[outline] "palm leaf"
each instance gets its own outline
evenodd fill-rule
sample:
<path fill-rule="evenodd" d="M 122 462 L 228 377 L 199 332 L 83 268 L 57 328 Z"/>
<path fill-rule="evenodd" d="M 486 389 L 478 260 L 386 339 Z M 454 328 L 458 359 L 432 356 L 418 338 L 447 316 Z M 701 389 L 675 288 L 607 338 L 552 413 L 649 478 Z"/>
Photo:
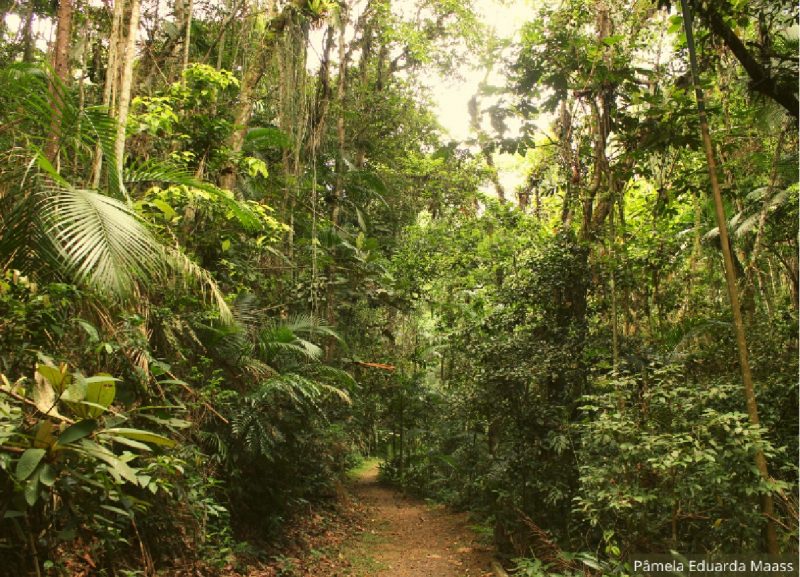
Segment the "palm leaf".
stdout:
<path fill-rule="evenodd" d="M 163 247 L 152 235 L 135 213 L 123 202 L 90 190 L 71 187 L 66 182 L 44 184 L 40 204 L 43 229 L 51 241 L 64 265 L 66 271 L 79 283 L 88 284 L 102 292 L 109 292 L 119 296 L 129 295 L 135 281 L 151 279 L 164 271 L 165 255 Z"/>
<path fill-rule="evenodd" d="M 83 168 L 90 167 L 95 148 L 99 147 L 107 161 L 107 193 L 118 198 L 126 198 L 125 190 L 116 171 L 114 144 L 116 133 L 116 122 L 104 106 L 81 107 L 76 96 L 70 89 L 51 69 L 22 64 L 13 64 L 0 70 L 0 121 L 7 126 L 13 126 L 12 133 L 17 145 L 27 149 L 44 148 L 46 143 L 54 138 L 62 157 L 77 160 L 76 165 Z M 87 173 L 73 178 L 76 182 L 88 179 Z"/>
<path fill-rule="evenodd" d="M 194 262 L 179 248 L 167 248 L 166 251 L 168 262 L 172 267 L 180 271 L 184 276 L 195 280 L 199 282 L 203 290 L 209 293 L 217 308 L 219 313 L 220 320 L 225 326 L 234 322 L 234 317 L 222 291 L 214 279 L 210 272 Z"/>

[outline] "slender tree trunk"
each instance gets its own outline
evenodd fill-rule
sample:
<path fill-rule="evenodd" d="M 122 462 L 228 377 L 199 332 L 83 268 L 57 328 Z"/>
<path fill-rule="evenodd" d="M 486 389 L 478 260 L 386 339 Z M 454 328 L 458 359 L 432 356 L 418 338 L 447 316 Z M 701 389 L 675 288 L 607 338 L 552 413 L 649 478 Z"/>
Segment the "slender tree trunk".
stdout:
<path fill-rule="evenodd" d="M 690 313 L 693 301 L 694 286 L 698 276 L 698 271 L 702 255 L 701 233 L 702 221 L 702 199 L 701 195 L 698 191 L 694 196 L 693 201 L 693 211 L 694 215 L 693 232 L 693 240 L 692 251 L 689 258 L 689 271 L 687 277 L 682 316 Z"/>
<path fill-rule="evenodd" d="M 337 100 L 339 108 L 337 118 L 337 143 L 335 188 L 331 206 L 331 221 L 334 228 L 339 225 L 341 206 L 341 200 L 344 190 L 345 154 L 345 111 L 346 105 L 345 101 L 347 85 L 347 64 L 345 38 L 348 16 L 347 8 L 343 4 L 340 14 L 338 47 L 339 59 L 339 66 L 337 84 Z"/>
<path fill-rule="evenodd" d="M 692 16 L 686 0 L 681 0 L 685 32 L 689 51 L 691 72 L 695 91 L 702 138 L 706 155 L 707 165 L 714 201 L 717 221 L 724 260 L 726 281 L 733 318 L 740 366 L 748 414 L 751 424 L 758 426 L 760 422 L 748 354 L 744 325 L 741 312 L 731 247 L 729 241 L 725 211 L 718 179 L 713 147 L 709 132 L 703 93 L 699 83 L 692 26 Z M 779 550 L 778 546 L 773 499 L 771 493 L 764 493 L 761 502 L 761 510 L 766 522 L 765 538 L 767 553 L 778 554 Z M 770 480 L 766 458 L 760 449 L 755 452 L 755 464 L 764 481 Z"/>
<path fill-rule="evenodd" d="M 23 42 L 23 48 L 22 61 L 25 63 L 29 63 L 33 62 L 34 45 L 33 32 L 34 8 L 34 3 L 29 1 L 28 10 L 25 16 L 22 32 Z"/>
<path fill-rule="evenodd" d="M 79 109 L 78 126 L 76 130 L 77 134 L 81 132 L 81 119 L 85 109 L 86 97 L 85 81 L 88 75 L 87 66 L 87 62 L 89 51 L 91 47 L 91 39 L 88 37 L 83 37 L 80 41 L 80 77 L 78 85 L 79 93 Z M 72 164 L 72 169 L 76 174 L 80 168 L 78 165 L 79 157 L 77 152 L 73 155 Z"/>
<path fill-rule="evenodd" d="M 103 104 L 112 116 L 115 112 L 115 99 L 118 74 L 118 62 L 120 50 L 120 35 L 124 14 L 124 0 L 115 0 L 112 16 L 112 27 L 109 42 L 109 50 L 105 81 L 103 89 Z M 103 159 L 103 152 L 99 141 L 96 146 L 93 162 L 91 180 L 93 188 L 99 187 Z"/>
<path fill-rule="evenodd" d="M 234 129 L 226 144 L 233 156 L 237 155 L 241 152 L 251 116 L 258 84 L 265 73 L 268 64 L 273 54 L 277 35 L 282 33 L 289 15 L 289 7 L 281 16 L 275 17 L 276 0 L 271 0 L 267 9 L 268 24 L 265 31 L 261 32 L 259 40 L 253 51 L 250 62 L 245 71 L 242 79 L 238 104 L 234 112 Z M 220 187 L 230 190 L 234 189 L 236 181 L 236 167 L 232 162 L 224 170 L 220 180 Z"/>
<path fill-rule="evenodd" d="M 73 0 L 60 0 L 57 13 L 57 25 L 55 46 L 53 52 L 52 65 L 55 78 L 50 84 L 51 120 L 49 139 L 45 148 L 45 155 L 53 165 L 57 167 L 57 159 L 62 121 L 63 93 L 67 86 L 69 79 L 69 51 L 71 42 L 72 20 L 74 7 Z"/>
<path fill-rule="evenodd" d="M 228 14 L 221 24 L 219 34 L 215 43 L 217 52 L 216 57 L 216 69 L 220 70 L 223 66 L 223 59 L 225 51 L 225 46 L 227 38 L 227 28 L 233 20 L 237 9 L 235 3 L 231 0 L 226 0 L 225 4 Z M 206 55 L 205 60 L 207 60 L 213 47 L 213 44 Z"/>
<path fill-rule="evenodd" d="M 56 42 L 53 55 L 53 68 L 57 77 L 65 83 L 69 76 L 69 51 L 71 44 L 71 36 L 72 18 L 74 7 L 73 0 L 60 0 L 57 15 L 58 22 L 56 36 Z"/>
<path fill-rule="evenodd" d="M 182 63 L 181 72 L 183 73 L 187 69 L 189 61 L 189 57 L 191 38 L 191 32 L 193 12 L 193 0 L 188 0 L 188 4 L 185 17 L 185 31 Z"/>
<path fill-rule="evenodd" d="M 235 128 L 228 141 L 228 147 L 234 155 L 241 152 L 246 134 L 254 102 L 254 96 L 257 85 L 265 70 L 261 65 L 253 64 L 246 71 L 241 83 L 238 105 L 235 112 L 234 123 Z M 234 166 L 229 166 L 223 174 L 220 180 L 220 187 L 230 190 L 234 190 L 236 179 L 236 170 Z"/>
<path fill-rule="evenodd" d="M 341 202 L 344 192 L 345 158 L 345 146 L 346 142 L 345 119 L 347 80 L 347 59 L 345 37 L 348 19 L 347 5 L 342 4 L 340 8 L 338 48 L 339 62 L 336 99 L 338 104 L 337 127 L 337 146 L 334 189 L 330 205 L 330 216 L 332 232 L 336 232 L 340 224 Z M 327 267 L 326 310 L 326 320 L 329 325 L 334 326 L 336 322 L 336 298 L 334 286 L 336 270 L 336 262 Z M 326 348 L 326 358 L 331 361 L 335 348 L 335 340 L 329 339 Z M 401 461 L 403 447 L 401 442 Z"/>
<path fill-rule="evenodd" d="M 612 353 L 612 365 L 615 375 L 619 370 L 619 334 L 618 311 L 618 303 L 616 285 L 616 225 L 613 207 L 611 208 L 609 222 L 611 266 L 610 282 L 611 304 Z"/>
<path fill-rule="evenodd" d="M 631 307 L 631 302 L 630 285 L 628 272 L 628 248 L 626 240 L 626 235 L 627 231 L 625 213 L 625 196 L 621 190 L 616 202 L 618 209 L 618 218 L 619 236 L 621 248 L 621 255 L 623 278 L 622 301 L 622 308 L 623 322 L 622 333 L 625 337 L 630 336 L 633 323 Z"/>
<path fill-rule="evenodd" d="M 136 38 L 139 25 L 141 4 L 139 0 L 131 0 L 128 27 L 124 53 L 119 55 L 121 67 L 119 81 L 117 123 L 117 127 L 114 152 L 116 164 L 115 168 L 120 181 L 123 169 L 127 120 L 131 98 L 133 78 L 133 68 L 135 57 Z"/>
<path fill-rule="evenodd" d="M 579 172 L 575 166 L 573 161 L 572 146 L 572 119 L 567 106 L 567 99 L 565 98 L 560 105 L 559 121 L 560 143 L 559 150 L 565 176 L 565 190 L 561 213 L 561 222 L 564 227 L 568 226 L 571 221 L 571 216 L 572 192 L 573 188 L 579 184 L 580 178 Z"/>

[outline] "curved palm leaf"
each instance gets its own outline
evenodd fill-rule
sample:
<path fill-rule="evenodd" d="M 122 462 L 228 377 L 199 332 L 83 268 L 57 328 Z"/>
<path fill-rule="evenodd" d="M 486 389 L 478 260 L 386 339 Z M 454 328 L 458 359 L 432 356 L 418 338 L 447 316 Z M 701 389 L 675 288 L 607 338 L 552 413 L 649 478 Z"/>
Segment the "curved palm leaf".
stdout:
<path fill-rule="evenodd" d="M 129 296 L 136 280 L 149 280 L 171 267 L 200 282 L 215 300 L 223 323 L 232 322 L 232 316 L 222 293 L 209 272 L 194 263 L 178 249 L 170 249 L 161 244 L 127 204 L 111 197 L 128 200 L 114 157 L 116 122 L 103 107 L 82 107 L 65 83 L 49 70 L 23 64 L 0 68 L 0 122 L 10 129 L 10 141 L 17 145 L 0 156 L 0 266 L 42 272 L 47 276 L 66 274 L 101 291 L 119 296 Z M 216 198 L 247 227 L 256 227 L 258 219 L 248 208 L 212 185 L 198 181 L 179 169 L 150 163 L 126 174 L 132 183 L 156 180 L 185 184 L 202 190 Z M 86 182 L 89 176 L 83 169 L 89 166 L 97 147 L 106 158 L 106 179 L 103 193 L 74 186 L 45 158 L 40 149 L 55 138 L 64 157 L 73 159 L 77 172 L 68 178 L 75 182 Z"/>
<path fill-rule="evenodd" d="M 181 271 L 183 275 L 198 280 L 202 285 L 204 290 L 209 292 L 219 312 L 221 322 L 226 325 L 230 324 L 234 322 L 234 317 L 222 291 L 209 271 L 192 261 L 183 251 L 178 248 L 166 248 L 167 261 L 170 266 Z"/>
<path fill-rule="evenodd" d="M 156 240 L 138 217 L 125 203 L 93 191 L 72 187 L 63 182 L 59 184 L 52 183 L 44 185 L 40 203 L 42 228 L 53 244 L 64 265 L 67 272 L 79 282 L 88 284 L 101 291 L 107 291 L 120 296 L 129 295 L 136 280 L 147 280 L 163 271 L 166 260 L 163 246 Z"/>
<path fill-rule="evenodd" d="M 0 123 L 13 127 L 11 133 L 16 145 L 28 149 L 44 148 L 47 142 L 55 139 L 62 158 L 72 158 L 77 169 L 73 181 L 86 181 L 89 175 L 81 172 L 92 165 L 92 158 L 97 146 L 107 160 L 107 176 L 106 187 L 109 194 L 118 198 L 127 198 L 119 175 L 116 170 L 114 144 L 116 133 L 116 122 L 105 107 L 99 106 L 82 107 L 74 93 L 50 68 L 18 63 L 0 69 Z"/>

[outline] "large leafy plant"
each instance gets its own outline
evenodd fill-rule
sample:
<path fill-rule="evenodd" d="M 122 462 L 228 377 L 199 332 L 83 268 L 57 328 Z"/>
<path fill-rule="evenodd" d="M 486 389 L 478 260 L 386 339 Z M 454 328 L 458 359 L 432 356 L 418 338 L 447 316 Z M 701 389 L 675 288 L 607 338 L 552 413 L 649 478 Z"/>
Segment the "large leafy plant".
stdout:
<path fill-rule="evenodd" d="M 75 539 L 80 530 L 93 525 L 95 531 L 111 529 L 120 543 L 124 543 L 123 530 L 130 525 L 137 511 L 148 508 L 144 495 L 154 495 L 171 489 L 158 474 L 158 462 L 172 459 L 169 454 L 158 456 L 155 450 L 176 446 L 175 440 L 159 432 L 129 425 L 133 415 L 114 405 L 117 378 L 104 374 L 87 377 L 78 372 L 71 372 L 66 364 L 43 363 L 38 365 L 33 379 L 20 379 L 13 383 L 4 375 L 0 375 L 0 477 L 11 490 L 3 497 L 0 525 L 0 543 L 21 533 L 29 535 L 23 554 L 38 564 L 40 555 L 52 555 L 58 544 Z M 154 420 L 173 430 L 189 425 L 180 419 L 162 419 L 149 415 Z M 43 540 L 37 543 L 38 535 L 44 535 Z"/>
<path fill-rule="evenodd" d="M 754 452 L 760 449 L 773 459 L 782 452 L 770 442 L 763 429 L 749 424 L 746 415 L 738 408 L 739 384 L 727 382 L 686 383 L 679 367 L 655 365 L 638 374 L 612 375 L 597 382 L 604 392 L 584 397 L 584 422 L 577 426 L 582 441 L 579 453 L 580 489 L 574 500 L 575 507 L 591 524 L 620 537 L 621 541 L 641 550 L 674 549 L 689 551 L 721 549 L 726 552 L 757 549 L 761 520 L 755 506 L 742 506 L 766 492 L 786 490 L 786 484 L 777 480 L 763 481 L 750 464 Z"/>
<path fill-rule="evenodd" d="M 123 426 L 130 418 L 126 413 L 111 407 L 116 393 L 116 378 L 102 374 L 89 377 L 70 372 L 67 365 L 39 364 L 33 382 L 27 387 L 24 378 L 12 384 L 3 376 L 0 391 L 3 397 L 0 437 L 7 454 L 0 463 L 16 482 L 17 488 L 23 491 L 27 505 L 32 507 L 52 487 L 60 476 L 69 476 L 71 468 L 92 470 L 92 474 L 107 476 L 117 485 L 129 484 L 147 487 L 149 479 L 137 476 L 139 469 L 131 464 L 139 454 L 151 452 L 153 446 L 172 447 L 175 441 L 159 433 L 143 429 Z M 172 425 L 183 425 L 187 423 L 175 420 Z M 16 460 L 9 455 L 20 455 Z"/>

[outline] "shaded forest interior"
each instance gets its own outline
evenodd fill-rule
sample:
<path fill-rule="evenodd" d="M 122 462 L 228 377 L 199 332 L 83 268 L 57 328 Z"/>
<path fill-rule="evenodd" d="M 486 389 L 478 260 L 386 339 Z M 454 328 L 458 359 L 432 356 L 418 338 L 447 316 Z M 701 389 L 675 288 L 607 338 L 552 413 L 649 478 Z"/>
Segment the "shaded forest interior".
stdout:
<path fill-rule="evenodd" d="M 382 478 L 406 492 L 469 513 L 514 576 L 630 575 L 633 552 L 703 554 L 798 553 L 798 7 L 787 0 L 578 0 L 511 2 L 490 0 L 0 0 L 0 573 L 17 576 L 299 575 L 284 561 L 288 527 L 341 500 L 346 472 L 367 457 L 380 457 Z M 442 101 L 454 85 L 467 87 L 470 99 Z"/>

